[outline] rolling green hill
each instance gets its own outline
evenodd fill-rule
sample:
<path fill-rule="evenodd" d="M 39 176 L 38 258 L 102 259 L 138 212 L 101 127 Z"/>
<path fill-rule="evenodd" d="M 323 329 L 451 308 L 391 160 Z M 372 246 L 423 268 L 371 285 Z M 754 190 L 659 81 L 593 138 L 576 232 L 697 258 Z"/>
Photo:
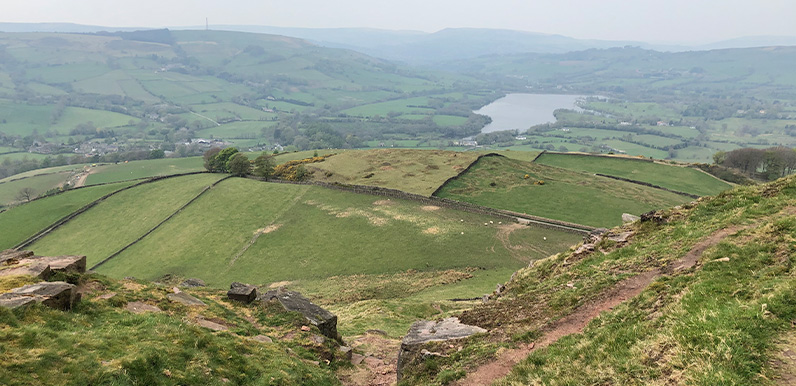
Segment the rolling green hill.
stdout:
<path fill-rule="evenodd" d="M 255 143 L 294 145 L 301 149 L 308 148 L 314 139 L 305 127 L 317 121 L 337 131 L 340 137 L 313 148 L 359 146 L 363 136 L 382 138 L 382 131 L 389 128 L 392 133 L 425 133 L 424 136 L 454 138 L 461 133 L 476 133 L 482 118 L 471 116 L 472 110 L 493 97 L 479 96 L 484 83 L 470 77 L 409 68 L 347 50 L 320 47 L 302 40 L 282 36 L 220 31 L 156 31 L 85 34 L 26 33 L 0 33 L 0 145 L 24 152 L 35 143 L 38 151 L 55 154 L 74 154 L 75 148 L 94 140 L 81 154 L 104 153 L 107 145 L 125 149 L 148 149 L 168 143 L 167 150 L 201 136 L 219 138 L 244 143 L 256 139 Z M 417 121 L 411 112 L 390 105 L 416 105 L 428 115 L 428 120 Z M 365 115 L 346 110 L 367 105 Z M 296 137 L 310 140 L 294 142 Z"/>
<path fill-rule="evenodd" d="M 630 183 L 563 169 L 502 157 L 484 157 L 474 166 L 458 178 L 447 183 L 435 194 L 440 197 L 454 199 L 486 206 L 587 225 L 603 227 L 621 224 L 621 214 L 626 213 L 638 215 L 653 209 L 663 208 L 691 201 L 690 197 Z"/>

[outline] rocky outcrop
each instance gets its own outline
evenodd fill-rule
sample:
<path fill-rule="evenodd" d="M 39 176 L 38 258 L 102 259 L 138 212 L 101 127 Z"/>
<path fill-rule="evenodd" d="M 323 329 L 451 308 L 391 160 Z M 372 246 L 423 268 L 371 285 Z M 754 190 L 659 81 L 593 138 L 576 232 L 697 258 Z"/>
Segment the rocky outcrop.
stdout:
<path fill-rule="evenodd" d="M 488 330 L 475 326 L 468 325 L 461 323 L 457 317 L 452 317 L 437 321 L 420 321 L 416 322 L 410 327 L 409 331 L 402 341 L 398 357 L 397 374 L 398 381 L 400 381 L 404 367 L 415 357 L 419 355 L 423 357 L 433 356 L 433 352 L 424 354 L 422 346 L 427 343 L 432 342 L 446 341 L 465 338 L 478 333 L 484 333 Z"/>
<path fill-rule="evenodd" d="M 4 307 L 13 308 L 20 307 L 34 303 L 39 303 L 52 308 L 63 310 L 67 310 L 71 309 L 74 303 L 79 300 L 80 295 L 75 290 L 75 286 L 65 282 L 43 282 L 41 283 L 33 284 L 14 289 L 10 292 L 0 295 L 0 306 Z"/>
<path fill-rule="evenodd" d="M 257 292 L 256 287 L 250 285 L 237 282 L 233 282 L 230 287 L 230 289 L 227 294 L 229 299 L 239 301 L 247 304 L 253 302 L 257 297 Z"/>
<path fill-rule="evenodd" d="M 260 300 L 264 302 L 273 301 L 277 301 L 287 310 L 301 313 L 307 320 L 318 328 L 323 335 L 330 338 L 338 341 L 342 340 L 337 330 L 337 316 L 334 314 L 316 305 L 303 296 L 299 293 L 294 291 L 276 290 L 271 290 L 261 296 Z"/>
<path fill-rule="evenodd" d="M 65 272 L 84 273 L 86 270 L 86 257 L 69 255 L 61 256 L 35 256 L 32 251 L 25 251 L 5 250 L 0 253 L 0 267 L 5 268 L 0 271 L 0 277 L 23 275 L 32 276 L 46 281 L 50 276 L 52 272 Z"/>

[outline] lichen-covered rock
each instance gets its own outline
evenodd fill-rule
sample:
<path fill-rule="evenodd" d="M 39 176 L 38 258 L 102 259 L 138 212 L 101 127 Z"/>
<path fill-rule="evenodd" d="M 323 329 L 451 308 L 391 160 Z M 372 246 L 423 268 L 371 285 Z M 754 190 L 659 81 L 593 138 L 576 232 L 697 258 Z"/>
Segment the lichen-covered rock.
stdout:
<path fill-rule="evenodd" d="M 65 282 L 42 282 L 17 288 L 7 293 L 0 295 L 0 301 L 5 304 L 11 305 L 16 307 L 32 303 L 25 299 L 29 299 L 49 307 L 62 310 L 69 310 L 75 302 L 79 300 L 79 295 L 75 290 L 75 286 Z"/>
<path fill-rule="evenodd" d="M 240 301 L 247 304 L 252 302 L 257 298 L 257 294 L 256 287 L 246 284 L 237 282 L 233 282 L 230 287 L 230 289 L 227 294 L 228 298 L 232 300 Z"/>
<path fill-rule="evenodd" d="M 262 295 L 259 300 L 266 302 L 276 300 L 287 310 L 301 313 L 307 320 L 318 328 L 322 334 L 330 338 L 341 342 L 341 338 L 337 330 L 337 316 L 334 314 L 316 305 L 297 292 L 293 291 L 275 290 L 271 290 Z"/>
<path fill-rule="evenodd" d="M 484 329 L 476 326 L 467 325 L 460 322 L 455 316 L 438 321 L 420 321 L 413 323 L 408 332 L 402 341 L 398 357 L 397 370 L 397 377 L 400 382 L 402 375 L 402 371 L 410 359 L 415 354 L 421 353 L 423 344 L 438 341 L 446 341 L 464 338 L 474 335 L 474 334 L 488 332 Z"/>
<path fill-rule="evenodd" d="M 185 287 L 205 287 L 206 285 L 204 281 L 200 279 L 196 278 L 191 278 L 184 280 L 180 285 L 180 286 Z"/>
<path fill-rule="evenodd" d="M 180 292 L 178 293 L 174 293 L 166 295 L 168 299 L 173 302 L 180 303 L 187 306 L 206 306 L 206 304 L 200 300 L 184 292 Z"/>

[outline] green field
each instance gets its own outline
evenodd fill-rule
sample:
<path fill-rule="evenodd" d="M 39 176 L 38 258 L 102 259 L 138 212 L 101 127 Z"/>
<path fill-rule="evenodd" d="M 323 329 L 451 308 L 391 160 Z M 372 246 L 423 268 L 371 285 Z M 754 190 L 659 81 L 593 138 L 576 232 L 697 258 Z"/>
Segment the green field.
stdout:
<path fill-rule="evenodd" d="M 132 184 L 131 182 L 112 184 L 93 187 L 89 187 L 68 191 L 60 194 L 13 207 L 4 212 L 0 213 L 0 232 L 3 236 L 0 240 L 0 250 L 11 248 L 60 219 L 70 214 L 93 201 L 107 194 Z"/>
<path fill-rule="evenodd" d="M 691 168 L 625 159 L 618 157 L 596 157 L 573 154 L 554 154 L 546 153 L 537 159 L 536 163 L 572 170 L 594 173 L 598 173 L 641 181 L 660 186 L 677 191 L 699 195 L 714 195 L 730 187 L 727 183 L 696 169 Z"/>
<path fill-rule="evenodd" d="M 439 192 L 437 196 L 503 209 L 592 226 L 607 227 L 622 224 L 621 215 L 627 213 L 638 215 L 653 209 L 664 208 L 693 200 L 688 197 L 652 188 L 569 170 L 500 157 L 486 157 L 458 179 L 450 182 Z M 539 180 L 544 181 L 544 185 L 535 185 Z"/>
<path fill-rule="evenodd" d="M 110 182 L 114 182 L 141 178 L 176 174 L 200 171 L 204 170 L 202 157 L 189 157 L 187 158 L 171 158 L 151 160 L 133 161 L 125 163 L 99 165 L 90 169 L 91 173 L 86 182 L 87 185 L 91 185 Z"/>
<path fill-rule="evenodd" d="M 67 172 L 60 172 L 19 179 L 12 181 L 4 182 L 0 183 L 0 205 L 7 205 L 18 201 L 17 196 L 22 189 L 29 188 L 33 189 L 34 197 L 43 194 L 49 190 L 62 185 L 70 177 L 71 173 Z"/>
<path fill-rule="evenodd" d="M 75 254 L 87 256 L 89 265 L 95 264 L 139 237 L 163 220 L 202 191 L 207 186 L 224 176 L 216 174 L 202 174 L 182 177 L 175 181 L 168 179 L 147 184 L 120 193 L 104 201 L 33 244 L 28 248 L 42 255 L 52 255 Z"/>
<path fill-rule="evenodd" d="M 213 287 L 226 288 L 232 280 L 261 285 L 276 283 L 300 290 L 332 309 L 349 323 L 341 330 L 346 334 L 358 334 L 370 328 L 380 328 L 397 337 L 418 317 L 430 317 L 453 311 L 469 304 L 448 302 L 443 299 L 480 296 L 491 291 L 495 282 L 531 261 L 559 252 L 580 240 L 580 235 L 540 228 L 505 223 L 500 219 L 406 201 L 337 191 L 313 186 L 268 183 L 236 178 L 223 181 L 151 234 L 121 254 L 99 267 L 98 271 L 113 277 L 133 276 L 150 280 L 169 274 L 179 277 L 200 277 Z M 111 197 L 29 247 L 39 254 L 86 254 L 91 266 L 140 236 L 198 193 L 199 189 L 222 176 L 204 174 L 173 178 L 139 186 Z M 364 290 L 335 292 L 342 281 Z M 24 205 L 13 215 L 22 217 L 37 207 Z M 387 317 L 375 310 L 381 307 L 394 310 Z M 61 205 L 58 197 L 53 197 L 48 206 Z M 110 189 L 111 185 L 83 189 Z"/>

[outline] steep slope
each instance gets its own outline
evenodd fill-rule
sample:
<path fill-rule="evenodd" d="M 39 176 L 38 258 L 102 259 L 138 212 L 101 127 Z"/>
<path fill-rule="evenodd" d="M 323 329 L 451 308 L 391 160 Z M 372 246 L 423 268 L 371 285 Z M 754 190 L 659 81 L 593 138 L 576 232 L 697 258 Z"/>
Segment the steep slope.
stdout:
<path fill-rule="evenodd" d="M 531 267 L 518 271 L 502 291 L 487 303 L 459 316 L 463 322 L 487 328 L 490 332 L 450 346 L 446 343 L 428 347 L 442 355 L 429 360 L 417 358 L 403 384 L 441 384 L 460 378 L 459 384 L 486 384 L 512 373 L 496 384 L 639 384 L 777 384 L 777 379 L 791 379 L 780 340 L 792 340 L 796 309 L 796 284 L 792 267 L 796 250 L 796 176 L 765 185 L 739 188 L 649 216 L 644 220 L 620 227 L 579 247 L 534 263 Z"/>

